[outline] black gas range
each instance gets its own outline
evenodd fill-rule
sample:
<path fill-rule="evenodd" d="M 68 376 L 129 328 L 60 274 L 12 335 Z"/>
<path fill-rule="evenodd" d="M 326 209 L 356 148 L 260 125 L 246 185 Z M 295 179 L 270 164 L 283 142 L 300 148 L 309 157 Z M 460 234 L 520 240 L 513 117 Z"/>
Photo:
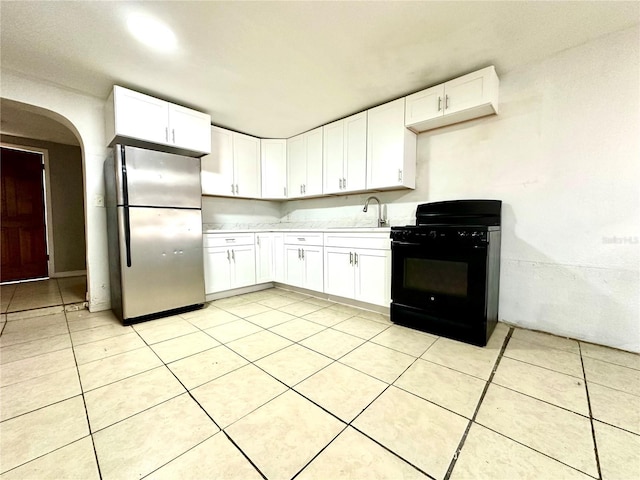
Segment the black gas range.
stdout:
<path fill-rule="evenodd" d="M 497 322 L 499 286 L 501 218 L 501 200 L 458 200 L 431 203 L 419 205 L 416 212 L 416 225 L 391 228 L 392 271 L 391 294 L 391 321 L 399 324 L 481 346 L 486 344 Z"/>

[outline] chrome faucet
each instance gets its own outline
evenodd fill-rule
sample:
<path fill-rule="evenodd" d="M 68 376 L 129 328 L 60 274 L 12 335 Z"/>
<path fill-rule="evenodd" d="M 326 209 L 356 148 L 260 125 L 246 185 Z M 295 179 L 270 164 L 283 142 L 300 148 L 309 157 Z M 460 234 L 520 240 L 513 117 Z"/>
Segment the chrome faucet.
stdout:
<path fill-rule="evenodd" d="M 367 212 L 370 200 L 374 200 L 378 202 L 378 227 L 383 227 L 387 226 L 387 220 L 382 218 L 382 206 L 380 201 L 377 197 L 373 196 L 369 196 L 371 197 L 367 198 L 363 209 L 363 212 Z"/>

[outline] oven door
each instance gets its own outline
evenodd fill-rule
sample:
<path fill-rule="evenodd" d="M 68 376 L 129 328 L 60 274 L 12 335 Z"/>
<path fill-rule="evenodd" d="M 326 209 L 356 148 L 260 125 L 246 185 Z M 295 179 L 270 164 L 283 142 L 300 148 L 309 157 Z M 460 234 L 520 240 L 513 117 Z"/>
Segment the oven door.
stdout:
<path fill-rule="evenodd" d="M 488 244 L 473 244 L 457 242 L 443 242 L 439 241 L 420 243 L 394 242 L 392 244 L 392 282 L 391 293 L 393 303 L 419 310 L 425 314 L 443 319 L 449 319 L 462 324 L 476 324 L 485 320 L 485 303 Z"/>

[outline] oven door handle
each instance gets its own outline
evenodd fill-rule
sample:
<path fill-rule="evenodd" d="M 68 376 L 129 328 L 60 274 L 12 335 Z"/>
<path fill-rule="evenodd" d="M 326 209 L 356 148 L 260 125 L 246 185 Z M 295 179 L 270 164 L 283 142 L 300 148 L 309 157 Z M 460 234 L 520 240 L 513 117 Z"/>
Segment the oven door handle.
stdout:
<path fill-rule="evenodd" d="M 425 244 L 417 243 L 406 242 L 396 241 L 392 241 L 391 244 L 392 249 L 395 246 L 399 247 L 402 246 L 402 247 L 407 246 L 416 247 L 414 246 L 420 247 L 418 246 L 422 246 Z"/>

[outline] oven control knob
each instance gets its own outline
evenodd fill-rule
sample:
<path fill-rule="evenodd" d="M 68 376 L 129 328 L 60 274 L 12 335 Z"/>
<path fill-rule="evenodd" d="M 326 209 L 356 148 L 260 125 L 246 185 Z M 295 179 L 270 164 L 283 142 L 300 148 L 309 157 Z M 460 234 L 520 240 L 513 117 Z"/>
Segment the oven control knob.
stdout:
<path fill-rule="evenodd" d="M 429 231 L 429 238 L 435 239 L 437 236 L 437 232 L 435 231 Z"/>
<path fill-rule="evenodd" d="M 458 236 L 463 238 L 468 236 L 469 234 L 469 232 L 465 231 L 458 231 Z"/>

